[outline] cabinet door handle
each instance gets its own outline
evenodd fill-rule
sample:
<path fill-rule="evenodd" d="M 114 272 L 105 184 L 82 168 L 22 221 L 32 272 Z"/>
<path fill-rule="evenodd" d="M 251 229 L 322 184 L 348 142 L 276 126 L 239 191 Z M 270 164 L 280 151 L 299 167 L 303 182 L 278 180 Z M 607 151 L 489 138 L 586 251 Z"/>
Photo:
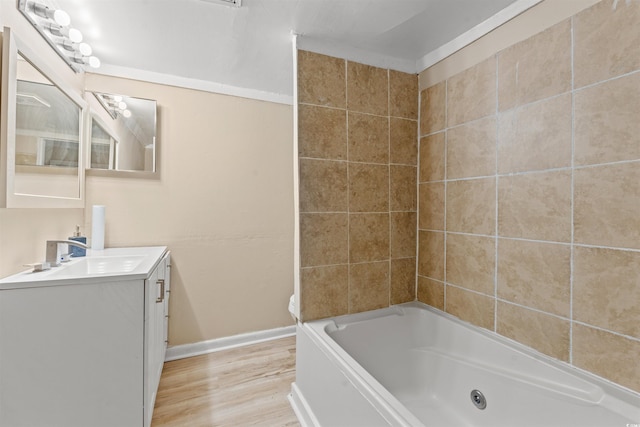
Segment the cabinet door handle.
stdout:
<path fill-rule="evenodd" d="M 156 283 L 160 285 L 161 288 L 160 289 L 161 296 L 156 298 L 156 303 L 160 303 L 164 301 L 165 287 L 165 280 L 163 279 L 158 279 Z"/>

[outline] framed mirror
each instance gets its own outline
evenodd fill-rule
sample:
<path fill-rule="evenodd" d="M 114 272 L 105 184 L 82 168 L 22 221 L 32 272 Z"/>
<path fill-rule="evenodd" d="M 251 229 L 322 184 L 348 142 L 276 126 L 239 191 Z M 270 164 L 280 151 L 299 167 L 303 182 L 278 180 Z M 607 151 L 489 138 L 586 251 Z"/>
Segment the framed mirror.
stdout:
<path fill-rule="evenodd" d="M 1 150 L 0 155 L 2 167 L 0 174 L 2 192 L 0 202 L 5 207 L 82 207 L 84 187 L 83 138 L 83 116 L 87 107 L 81 96 L 66 85 L 25 45 L 20 42 L 8 28 L 3 29 L 2 94 Z"/>
<path fill-rule="evenodd" d="M 89 168 L 87 174 L 96 175 L 155 177 L 157 172 L 156 159 L 157 146 L 156 141 L 156 101 L 117 94 L 94 92 L 87 94 L 87 101 L 91 108 L 90 122 L 87 127 L 90 131 L 90 147 L 87 164 Z"/>

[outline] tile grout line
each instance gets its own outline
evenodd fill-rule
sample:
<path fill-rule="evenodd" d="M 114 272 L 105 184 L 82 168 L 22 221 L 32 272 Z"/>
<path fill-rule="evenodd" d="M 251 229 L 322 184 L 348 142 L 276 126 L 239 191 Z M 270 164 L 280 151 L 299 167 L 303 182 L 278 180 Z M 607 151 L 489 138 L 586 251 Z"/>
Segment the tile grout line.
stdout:
<path fill-rule="evenodd" d="M 627 164 L 635 164 L 640 163 L 640 159 L 635 159 L 631 160 L 624 160 L 602 163 L 596 164 L 575 166 L 574 169 L 570 166 L 555 168 L 506 173 L 498 173 L 494 175 L 486 175 L 448 179 L 449 182 L 458 182 L 485 179 L 489 179 L 497 177 L 512 177 L 561 172 L 569 172 L 573 169 L 578 170 L 588 169 Z M 420 183 L 437 183 L 444 182 L 444 180 L 435 180 L 431 181 L 424 181 Z"/>
<path fill-rule="evenodd" d="M 443 306 L 445 313 L 447 310 L 447 249 L 447 171 L 447 147 L 449 130 L 448 132 L 448 86 L 449 78 L 445 82 L 445 107 L 444 140 L 444 190 L 443 225 L 443 280 L 444 278 Z"/>
<path fill-rule="evenodd" d="M 348 92 L 348 62 L 345 58 L 344 62 L 345 80 L 344 79 L 345 95 L 346 131 L 346 138 L 347 152 L 346 156 L 347 176 L 347 264 L 347 313 L 351 313 L 351 260 L 350 251 L 351 247 L 350 232 L 350 217 L 351 213 L 350 206 L 350 178 L 349 133 L 349 115 Z"/>
<path fill-rule="evenodd" d="M 498 247 L 499 243 L 498 239 L 499 215 L 499 190 L 498 163 L 499 159 L 498 152 L 500 121 L 499 110 L 499 55 L 495 54 L 495 61 L 496 72 L 495 79 L 495 115 L 496 119 L 495 128 L 494 157 L 495 162 L 494 167 L 495 193 L 495 209 L 494 242 L 495 251 L 494 256 L 494 331 L 497 332 L 498 324 L 498 277 L 499 255 Z"/>
<path fill-rule="evenodd" d="M 419 301 L 418 295 L 419 287 L 419 249 L 419 230 L 420 196 L 420 178 L 421 162 L 420 158 L 421 144 L 420 132 L 421 128 L 422 93 L 419 88 L 419 76 L 418 79 L 418 97 L 417 104 L 418 112 L 417 116 L 416 143 L 416 184 L 415 188 L 416 194 L 416 218 L 415 227 L 416 231 L 415 252 L 415 281 L 414 285 L 415 295 L 415 300 Z"/>
<path fill-rule="evenodd" d="M 544 244 L 566 246 L 572 246 L 571 242 L 548 241 L 536 239 L 531 239 L 518 237 L 502 236 L 497 236 L 485 234 L 451 231 L 447 231 L 448 234 L 478 237 L 493 238 L 497 237 L 502 240 L 508 240 Z M 619 247 L 596 245 L 577 243 L 572 244 L 577 247 L 598 249 L 613 250 L 624 252 L 640 253 L 640 249 Z M 436 232 L 443 232 L 443 230 L 429 229 L 419 229 L 419 231 Z"/>
<path fill-rule="evenodd" d="M 574 18 L 572 15 L 571 20 L 571 42 L 570 49 L 571 71 L 571 184 L 570 182 L 571 190 L 570 204 L 571 220 L 570 270 L 569 285 L 569 355 L 568 359 L 569 364 L 573 365 L 573 312 L 574 289 L 575 248 L 574 244 L 575 238 L 574 234 L 575 226 L 575 140 L 575 80 L 574 57 L 575 47 L 574 24 Z"/>
<path fill-rule="evenodd" d="M 391 194 L 392 190 L 391 181 L 391 131 L 390 129 L 391 125 L 391 117 L 390 119 L 391 111 L 390 80 L 391 78 L 389 69 L 387 69 L 387 144 L 388 148 L 387 153 L 388 157 L 387 161 L 388 175 L 388 201 L 387 199 L 388 207 L 387 212 L 389 220 L 388 223 L 388 232 L 389 240 L 387 249 L 388 253 L 388 285 L 387 306 L 390 306 L 392 302 L 392 285 L 391 250 L 392 230 L 391 207 Z"/>

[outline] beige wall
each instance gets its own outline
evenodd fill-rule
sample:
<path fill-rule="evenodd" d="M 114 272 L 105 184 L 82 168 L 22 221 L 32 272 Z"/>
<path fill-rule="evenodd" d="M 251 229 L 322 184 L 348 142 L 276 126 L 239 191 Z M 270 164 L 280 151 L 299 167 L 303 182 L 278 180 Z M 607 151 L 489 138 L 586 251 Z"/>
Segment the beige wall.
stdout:
<path fill-rule="evenodd" d="M 462 318 L 640 392 L 640 366 L 636 361 L 640 350 L 640 176 L 640 42 L 640 2 L 619 2 L 615 10 L 612 0 L 606 0 L 421 91 L 419 209 L 418 299 Z"/>
<path fill-rule="evenodd" d="M 83 231 L 90 234 L 91 204 L 107 205 L 106 246 L 168 245 L 173 253 L 173 289 L 170 313 L 170 345 L 189 343 L 242 333 L 290 325 L 292 321 L 287 310 L 288 297 L 293 293 L 293 264 L 292 107 L 278 104 L 95 75 L 86 75 L 86 89 L 125 94 L 158 100 L 159 110 L 160 180 L 153 180 L 95 177 L 87 177 L 86 214 L 84 209 L 0 209 L 0 278 L 24 270 L 23 264 L 44 260 L 46 240 L 71 236 L 76 224 L 84 225 Z M 0 24 L 9 26 L 67 82 L 81 92 L 85 85 L 85 75 L 73 73 L 19 13 L 13 1 L 0 3 Z"/>
<path fill-rule="evenodd" d="M 292 323 L 287 307 L 289 297 L 293 292 L 293 264 L 292 107 L 283 105 L 124 79 L 88 74 L 86 78 L 86 90 L 126 94 L 130 96 L 157 100 L 158 110 L 159 180 L 87 176 L 86 229 L 90 230 L 92 204 L 106 204 L 106 246 L 167 245 L 172 252 L 172 296 L 170 310 L 170 346 L 288 325 Z"/>
<path fill-rule="evenodd" d="M 415 299 L 416 208 L 417 114 L 417 76 L 383 69 L 305 51 L 298 51 L 298 120 L 300 216 L 300 285 L 301 319 L 307 320 L 374 309 Z"/>

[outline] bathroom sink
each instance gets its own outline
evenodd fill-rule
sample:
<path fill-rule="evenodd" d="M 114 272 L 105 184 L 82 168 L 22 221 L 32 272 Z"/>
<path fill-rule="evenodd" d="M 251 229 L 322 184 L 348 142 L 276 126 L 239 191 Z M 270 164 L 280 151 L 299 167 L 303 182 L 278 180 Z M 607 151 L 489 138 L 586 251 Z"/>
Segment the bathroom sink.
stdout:
<path fill-rule="evenodd" d="M 65 276 L 72 277 L 102 275 L 110 275 L 127 273 L 135 270 L 145 257 L 141 255 L 137 256 L 129 255 L 127 256 L 109 256 L 87 257 L 75 259 L 66 264 L 62 264 L 61 266 L 54 268 L 50 276 L 54 277 Z"/>
<path fill-rule="evenodd" d="M 88 249 L 85 257 L 72 258 L 69 262 L 64 262 L 60 266 L 41 271 L 28 270 L 0 279 L 0 291 L 6 289 L 17 289 L 35 287 L 79 284 L 102 283 L 106 281 L 114 281 L 146 279 L 167 249 L 164 245 L 151 247 L 107 248 L 103 250 L 94 250 Z"/>

